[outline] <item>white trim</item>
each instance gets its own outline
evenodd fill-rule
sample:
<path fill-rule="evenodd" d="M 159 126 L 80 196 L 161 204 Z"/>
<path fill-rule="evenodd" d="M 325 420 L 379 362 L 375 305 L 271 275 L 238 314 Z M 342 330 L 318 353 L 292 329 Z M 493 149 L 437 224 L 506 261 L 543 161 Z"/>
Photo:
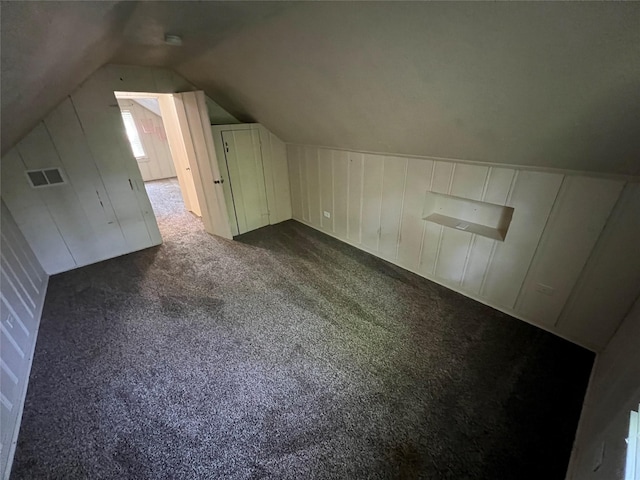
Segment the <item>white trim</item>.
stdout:
<path fill-rule="evenodd" d="M 289 142 L 288 145 L 313 147 L 364 154 L 368 154 L 436 161 L 442 162 L 457 163 L 486 166 L 501 168 L 564 174 L 565 175 L 574 175 L 621 180 L 635 183 L 640 181 L 640 175 L 623 174 L 592 171 L 575 170 L 551 167 L 539 167 L 528 165 L 524 165 L 492 162 L 477 160 L 462 159 L 447 157 L 441 157 L 424 155 L 406 154 L 401 153 L 360 150 L 332 146 L 305 144 L 301 143 Z"/>
<path fill-rule="evenodd" d="M 627 448 L 625 474 L 624 480 L 640 480 L 640 404 L 637 411 L 631 411 L 630 414 L 629 429 L 628 436 L 626 440 Z"/>

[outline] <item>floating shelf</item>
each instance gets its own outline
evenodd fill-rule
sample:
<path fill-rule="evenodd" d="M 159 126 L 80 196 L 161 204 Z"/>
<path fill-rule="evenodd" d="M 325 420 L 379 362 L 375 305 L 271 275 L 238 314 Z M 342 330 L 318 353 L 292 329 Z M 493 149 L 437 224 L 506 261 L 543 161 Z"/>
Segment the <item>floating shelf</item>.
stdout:
<path fill-rule="evenodd" d="M 423 215 L 424 220 L 459 230 L 479 235 L 499 241 L 504 241 L 508 231 L 514 211 L 512 207 L 503 206 L 439 193 L 427 192 L 425 200 Z"/>

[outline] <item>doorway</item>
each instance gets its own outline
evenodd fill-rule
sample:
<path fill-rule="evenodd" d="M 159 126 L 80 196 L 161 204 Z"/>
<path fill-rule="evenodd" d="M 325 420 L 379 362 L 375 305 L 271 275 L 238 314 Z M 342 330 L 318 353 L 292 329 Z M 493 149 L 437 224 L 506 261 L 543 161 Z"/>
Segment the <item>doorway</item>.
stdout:
<path fill-rule="evenodd" d="M 171 111 L 166 105 L 170 95 L 133 92 L 115 92 L 116 97 L 129 142 L 157 220 L 160 226 L 166 225 L 172 216 L 178 217 L 185 210 L 199 218 L 202 216 L 195 190 L 194 180 L 181 148 L 182 134 L 176 127 L 177 122 L 170 118 Z M 176 188 L 180 195 L 175 195 Z"/>

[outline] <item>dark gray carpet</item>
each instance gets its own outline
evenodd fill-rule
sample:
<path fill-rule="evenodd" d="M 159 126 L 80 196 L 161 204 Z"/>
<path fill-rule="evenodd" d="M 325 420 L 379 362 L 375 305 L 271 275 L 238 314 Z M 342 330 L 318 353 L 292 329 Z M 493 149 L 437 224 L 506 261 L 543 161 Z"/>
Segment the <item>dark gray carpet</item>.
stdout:
<path fill-rule="evenodd" d="M 148 184 L 165 241 L 164 245 L 53 277 L 50 281 L 12 476 L 16 479 L 366 479 L 563 479 L 593 358 L 589 352 L 292 221 L 255 231 L 230 242 L 206 235 L 199 222 L 181 207 L 175 181 Z"/>

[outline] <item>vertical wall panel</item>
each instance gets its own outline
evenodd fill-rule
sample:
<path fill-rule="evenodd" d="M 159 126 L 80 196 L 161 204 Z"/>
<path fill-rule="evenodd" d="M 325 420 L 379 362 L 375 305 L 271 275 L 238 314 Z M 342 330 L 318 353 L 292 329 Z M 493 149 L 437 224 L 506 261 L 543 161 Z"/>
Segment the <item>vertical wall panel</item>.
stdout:
<path fill-rule="evenodd" d="M 517 297 L 539 241 L 564 176 L 560 174 L 528 171 L 520 171 L 518 175 L 512 196 L 508 204 L 515 209 L 510 228 L 505 241 L 497 244 L 485 281 L 481 294 L 488 299 L 498 305 L 509 308 L 513 308 Z"/>
<path fill-rule="evenodd" d="M 422 254 L 420 266 L 420 271 L 430 275 L 435 275 L 440 252 L 440 246 L 446 229 L 443 226 L 429 222 L 425 222 L 422 244 Z M 435 161 L 433 175 L 430 191 L 440 193 L 449 194 L 454 176 L 456 164 L 449 162 Z"/>
<path fill-rule="evenodd" d="M 307 168 L 306 174 L 309 203 L 309 222 L 314 226 L 320 228 L 321 224 L 320 189 L 319 169 L 318 160 L 318 149 L 314 147 L 305 147 L 305 156 Z"/>
<path fill-rule="evenodd" d="M 434 164 L 432 160 L 408 159 L 402 211 L 398 253 L 397 257 L 399 264 L 413 270 L 417 270 L 420 262 L 421 249 L 423 233 L 426 223 L 423 219 L 423 211 L 426 192 L 430 189 Z"/>
<path fill-rule="evenodd" d="M 465 290 L 475 295 L 479 295 L 482 285 L 492 253 L 497 241 L 478 235 L 474 235 L 471 245 L 463 280 L 462 285 Z"/>
<path fill-rule="evenodd" d="M 516 170 L 504 168 L 491 167 L 488 176 L 487 185 L 483 200 L 483 201 L 499 205 L 505 205 L 507 201 L 511 188 L 513 178 Z"/>
<path fill-rule="evenodd" d="M 479 294 L 481 289 L 493 250 L 497 245 L 497 241 L 484 237 L 475 234 L 471 242 L 465 271 L 462 282 L 462 287 L 467 291 L 475 295 Z M 499 205 L 505 205 L 512 187 L 512 181 L 515 174 L 515 170 L 511 169 L 491 167 L 488 173 L 484 192 L 483 201 Z"/>
<path fill-rule="evenodd" d="M 103 180 L 130 251 L 146 248 L 153 244 L 143 212 L 140 207 L 136 190 L 141 189 L 142 178 L 131 152 L 114 94 L 114 86 L 120 81 L 115 70 L 103 70 L 94 75 L 70 96 L 81 123 L 89 147 Z"/>
<path fill-rule="evenodd" d="M 45 203 L 36 190 L 30 187 L 25 175 L 26 167 L 16 149 L 12 149 L 2 159 L 2 175 L 0 176 L 2 184 L 2 196 L 10 210 L 13 212 L 19 226 L 44 269 L 50 273 L 57 273 L 74 268 L 76 264 Z"/>
<path fill-rule="evenodd" d="M 174 164 L 169 147 L 162 117 L 139 104 L 133 99 L 127 98 L 117 100 L 120 109 L 129 111 L 133 118 L 146 155 L 145 158 L 137 159 L 137 163 L 144 181 L 154 180 L 175 177 L 177 176 Z M 157 99 L 149 98 L 143 100 L 157 103 Z"/>
<path fill-rule="evenodd" d="M 591 260 L 581 275 L 592 280 L 577 279 L 587 256 L 598 248 L 592 248 L 609 210 L 618 197 L 621 181 L 604 180 L 578 175 L 567 180 L 562 195 L 558 196 L 564 174 L 415 158 L 384 157 L 356 152 L 332 151 L 332 183 L 321 171 L 321 193 L 333 189 L 333 234 L 349 243 L 358 244 L 402 266 L 511 313 L 596 349 L 603 344 L 589 332 L 596 332 L 595 323 L 579 306 L 586 294 L 571 299 L 557 326 L 544 320 L 555 316 L 576 284 L 596 299 L 598 287 L 593 272 L 608 271 L 602 276 L 615 278 L 614 269 L 605 269 L 603 260 Z M 505 242 L 424 221 L 428 191 L 515 208 L 514 214 Z M 561 294 L 548 302 L 532 300 L 530 288 L 542 278 L 551 278 L 562 285 Z M 612 321 L 601 327 L 606 337 L 625 315 L 615 310 Z M 622 271 L 621 278 L 630 279 L 629 268 L 614 259 L 613 263 Z M 610 245 L 626 234 L 618 223 Z M 616 297 L 613 285 L 603 294 L 608 298 Z M 301 196 L 310 192 L 304 181 L 301 185 Z M 627 237 L 633 237 L 632 228 L 627 228 Z M 322 195 L 322 209 L 329 208 Z M 628 214 L 623 222 L 631 223 Z M 628 245 L 619 250 L 629 252 Z M 578 317 L 587 318 L 582 325 Z M 458 215 L 464 219 L 465 210 Z M 575 248 L 584 239 L 589 240 Z"/>
<path fill-rule="evenodd" d="M 300 179 L 300 147 L 296 145 L 287 145 L 287 156 L 289 172 L 291 199 L 291 206 L 293 219 L 303 220 L 303 209 Z"/>
<path fill-rule="evenodd" d="M 614 334 L 622 318 L 626 315 L 640 293 L 640 256 L 637 252 L 640 241 L 640 183 L 627 183 L 604 229 L 558 322 L 558 329 L 579 341 L 586 342 L 597 348 L 603 348 Z"/>
<path fill-rule="evenodd" d="M 453 180 L 454 170 L 456 164 L 452 162 L 448 162 L 436 161 L 434 165 L 433 177 L 430 190 L 437 193 L 449 194 L 452 180 Z"/>
<path fill-rule="evenodd" d="M 92 242 L 96 248 L 95 257 L 89 261 L 96 261 L 124 254 L 127 250 L 125 239 L 96 165 L 93 161 L 80 124 L 70 99 L 66 99 L 52 112 L 45 118 L 45 125 L 59 154 L 66 173 L 74 187 L 81 205 L 85 213 L 85 217 L 95 233 L 95 237 Z"/>
<path fill-rule="evenodd" d="M 310 191 L 308 177 L 308 163 L 306 159 L 306 147 L 300 147 L 299 166 L 299 170 L 301 190 L 302 210 L 302 219 L 308 223 L 310 220 L 309 208 L 310 202 L 309 200 L 310 196 Z"/>
<path fill-rule="evenodd" d="M 268 225 L 269 221 L 267 198 L 263 165 L 260 149 L 260 143 L 257 129 L 248 128 L 243 130 L 225 130 L 221 131 L 226 163 L 229 169 L 230 181 L 233 191 L 233 200 L 235 208 L 235 217 L 238 223 L 238 233 L 241 234 Z"/>
<path fill-rule="evenodd" d="M 468 232 L 461 231 L 450 228 L 444 226 L 440 242 L 441 246 L 437 256 L 434 274 L 445 281 L 454 284 L 458 284 L 462 282 L 472 240 L 474 235 Z M 450 194 L 455 196 L 477 200 L 481 200 L 488 172 L 488 167 L 465 164 L 456 164 L 451 181 Z M 460 218 L 465 218 L 465 212 L 460 212 Z"/>
<path fill-rule="evenodd" d="M 349 160 L 348 185 L 348 229 L 347 238 L 351 241 L 357 243 L 361 243 L 361 224 L 362 202 L 363 163 L 363 155 L 359 153 L 350 153 L 348 155 Z"/>
<path fill-rule="evenodd" d="M 46 118 L 20 145 L 27 160 L 20 158 L 16 150 L 2 159 L 3 198 L 44 268 L 51 274 L 151 246 L 161 242 L 159 231 L 135 160 L 132 156 L 113 90 L 172 92 L 195 89 L 178 75 L 162 69 L 116 65 L 108 65 L 98 70 L 69 97 L 63 100 Z M 26 181 L 24 160 L 31 165 L 49 166 L 52 160 L 57 161 L 66 173 L 71 185 L 48 188 L 48 192 L 31 190 Z M 71 257 L 70 248 L 77 258 Z M 42 134 L 48 131 L 50 138 Z"/>
<path fill-rule="evenodd" d="M 590 254 L 623 187 L 623 182 L 611 180 L 572 176 L 566 178 L 564 182 L 535 256 L 516 309 L 520 313 L 528 317 L 536 318 L 548 325 L 554 324 Z M 573 245 L 570 256 L 564 249 L 564 245 Z M 553 291 L 541 291 L 540 285 L 551 287 Z"/>
<path fill-rule="evenodd" d="M 18 435 L 24 402 L 48 278 L 38 262 L 3 201 L 0 207 L 0 230 L 2 237 L 0 252 L 2 263 L 0 270 L 0 372 L 0 435 L 0 475 L 4 478 L 9 478 L 10 470 Z"/>
<path fill-rule="evenodd" d="M 378 251 L 380 228 L 380 220 L 382 196 L 382 191 L 384 160 L 384 156 L 365 154 L 363 161 L 363 179 L 362 204 L 361 243 L 367 248 L 374 251 Z"/>
<path fill-rule="evenodd" d="M 333 158 L 332 151 L 327 149 L 319 149 L 319 167 L 320 185 L 321 207 L 321 226 L 325 231 L 333 232 L 333 223 L 334 219 L 333 212 Z M 327 218 L 324 214 L 324 212 L 328 212 L 331 217 Z"/>
<path fill-rule="evenodd" d="M 384 157 L 384 169 L 382 193 L 382 199 L 380 219 L 380 229 L 379 252 L 385 258 L 395 259 L 397 255 L 401 219 L 403 203 L 404 186 L 407 168 L 407 159 L 399 157 Z"/>
<path fill-rule="evenodd" d="M 333 192 L 334 196 L 333 203 L 333 207 L 334 233 L 340 238 L 347 239 L 348 225 L 348 209 L 349 163 L 348 153 L 344 151 L 332 151 L 333 163 Z"/>
<path fill-rule="evenodd" d="M 76 263 L 81 265 L 90 263 L 101 256 L 96 236 L 76 194 L 72 183 L 66 183 L 53 186 L 40 188 L 35 190 L 46 205 L 53 219 Z M 61 162 L 44 123 L 40 123 L 37 127 L 30 132 L 17 146 L 18 151 L 25 165 L 29 169 L 56 167 L 62 168 Z M 30 188 L 27 184 L 26 188 Z"/>
<path fill-rule="evenodd" d="M 275 224 L 290 219 L 292 214 L 289 174 L 288 172 L 286 146 L 285 143 L 262 126 L 259 126 L 261 140 L 262 148 L 263 163 L 265 171 L 265 179 L 267 188 L 269 211 L 269 224 Z"/>
<path fill-rule="evenodd" d="M 489 167 L 467 164 L 456 164 L 450 194 L 456 196 L 470 199 L 479 200 L 482 198 L 485 182 L 487 178 Z"/>

